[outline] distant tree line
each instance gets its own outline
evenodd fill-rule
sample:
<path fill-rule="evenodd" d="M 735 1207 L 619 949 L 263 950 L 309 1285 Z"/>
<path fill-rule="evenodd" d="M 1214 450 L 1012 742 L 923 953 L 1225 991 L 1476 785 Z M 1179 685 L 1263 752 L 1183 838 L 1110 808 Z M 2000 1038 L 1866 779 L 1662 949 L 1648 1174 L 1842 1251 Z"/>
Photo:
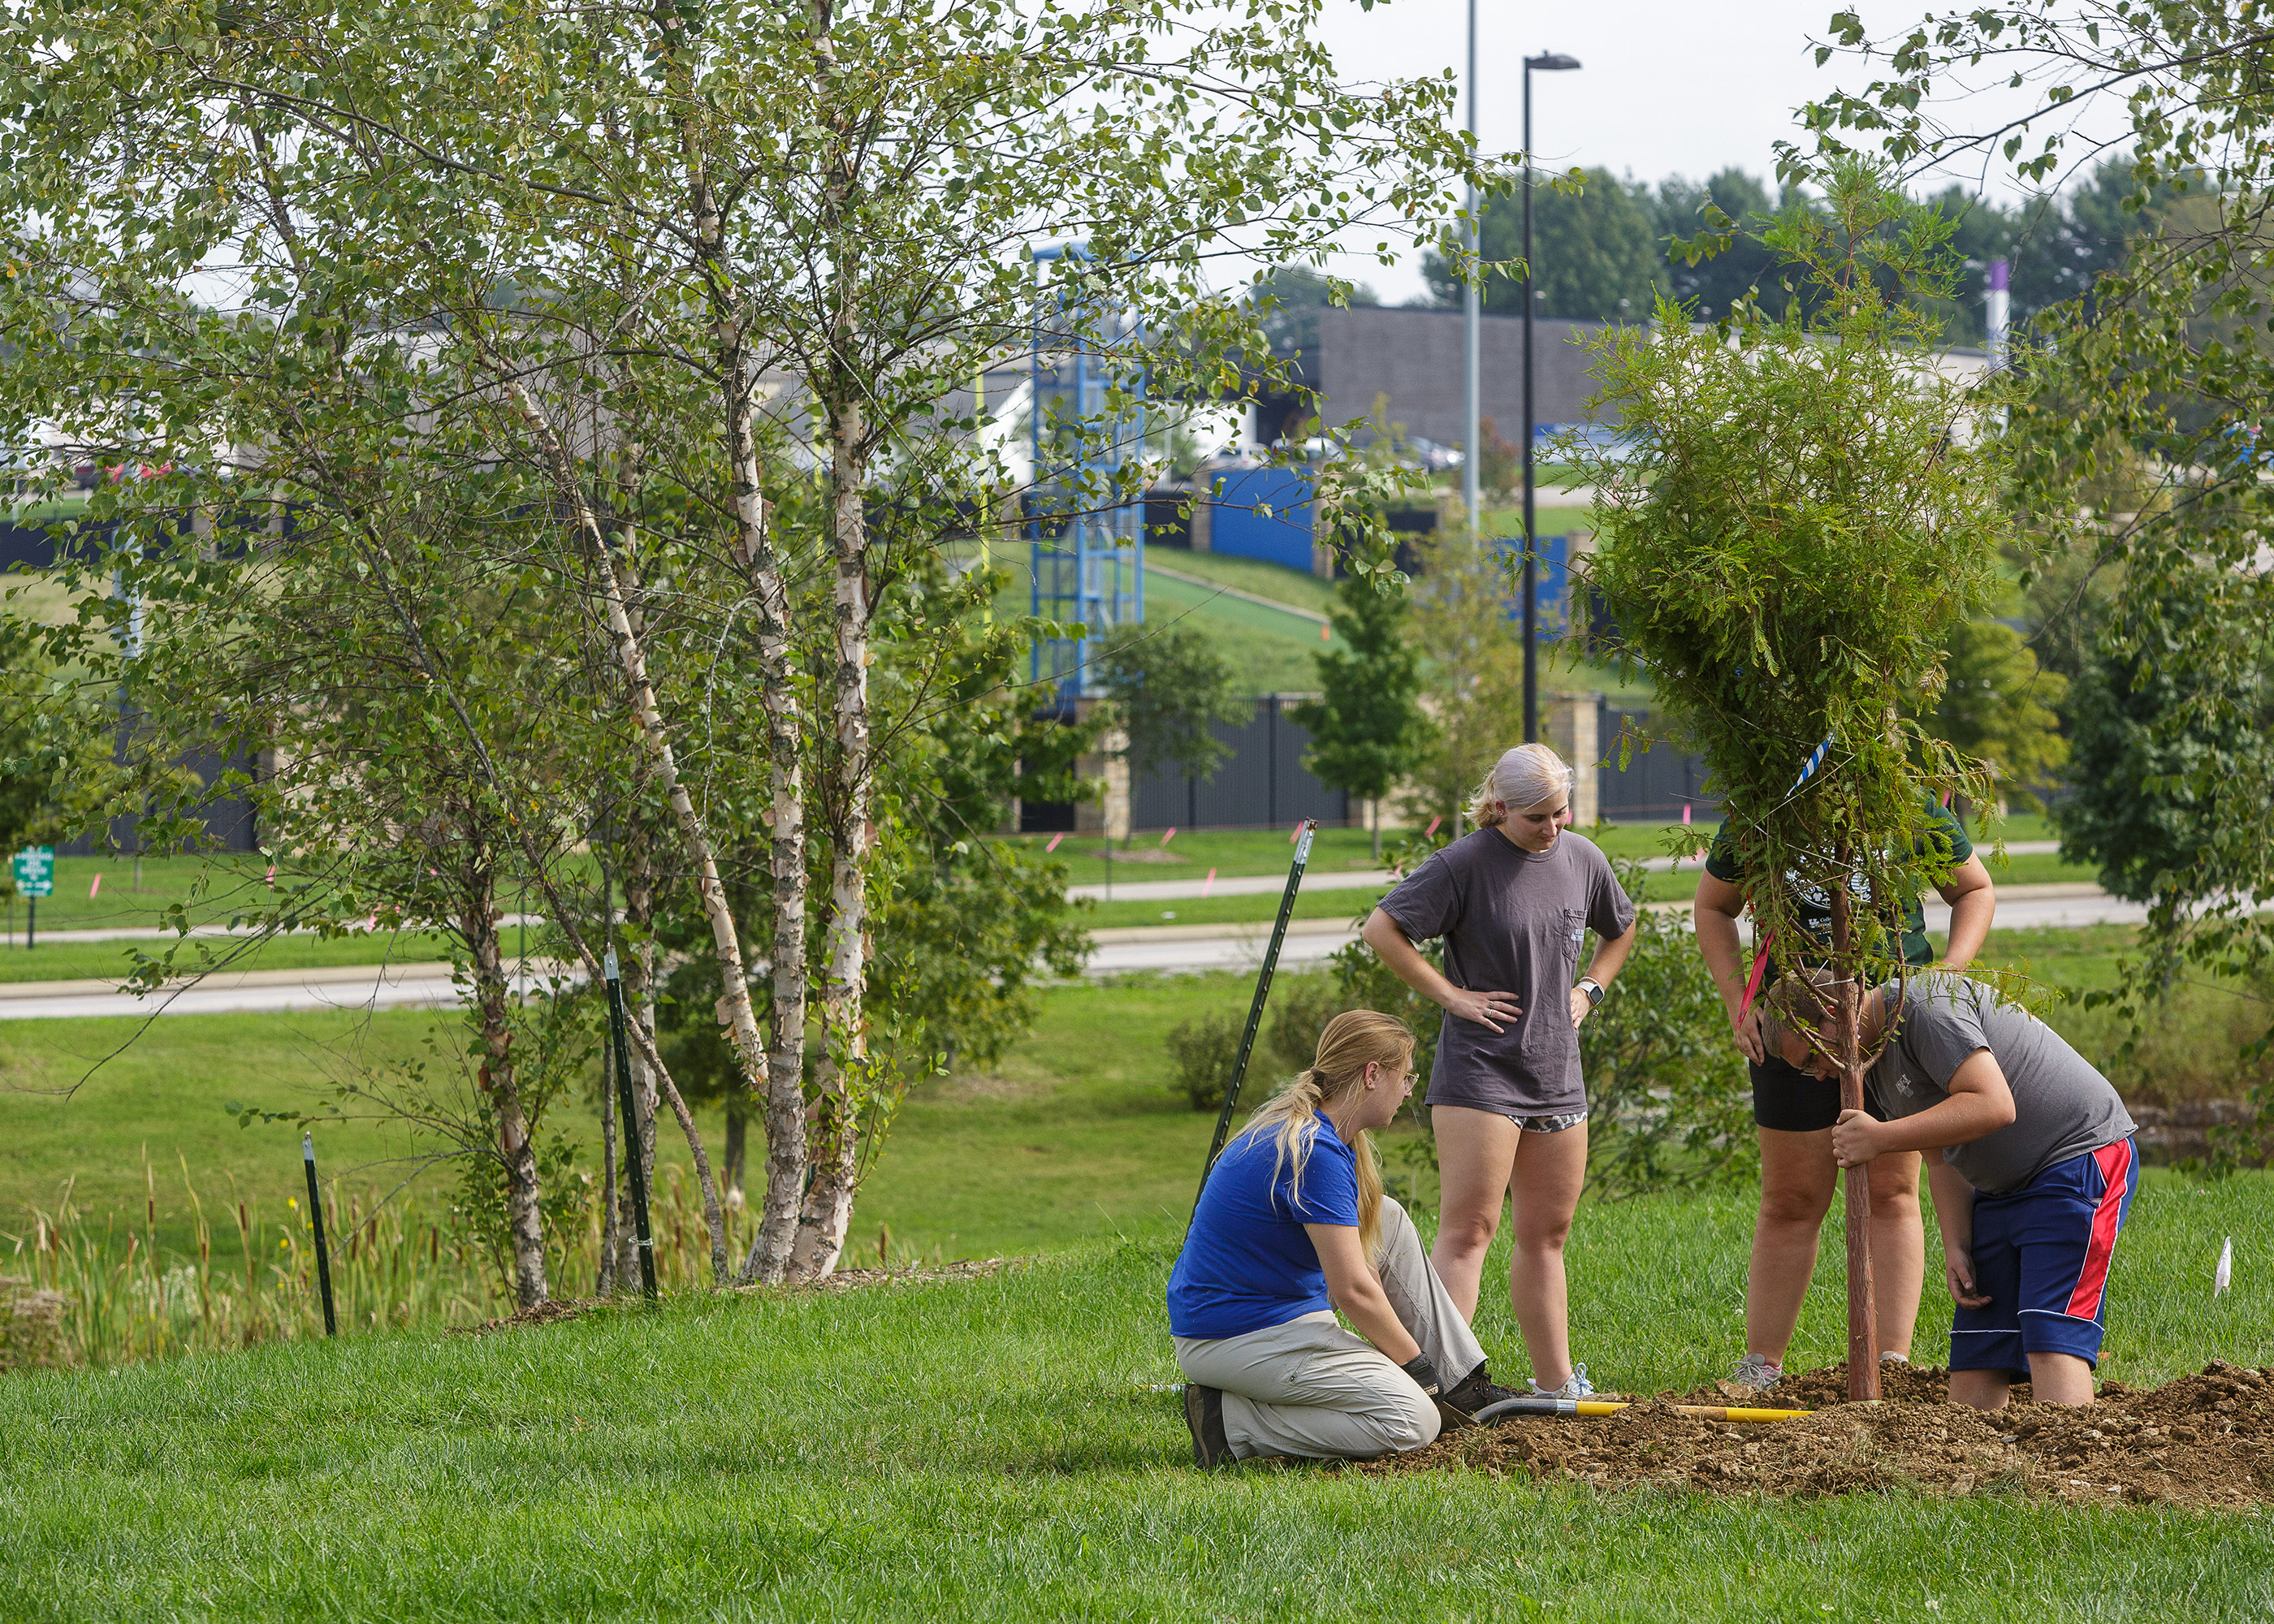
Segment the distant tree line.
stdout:
<path fill-rule="evenodd" d="M 1774 195 L 1762 180 L 1732 167 L 1700 182 L 1675 175 L 1653 184 L 1602 172 L 1588 173 L 1577 189 L 1560 190 L 1542 177 L 1534 190 L 1533 260 L 1540 316 L 1585 320 L 1644 320 L 1661 294 L 1718 320 L 1751 289 L 1773 304 L 1788 271 L 1758 237 L 1742 233 L 1721 252 L 1687 265 L 1669 244 L 1707 229 L 1709 205 L 1742 226 L 1793 207 L 1818 207 L 1811 195 L 1788 185 Z M 2012 264 L 2013 318 L 2016 324 L 2058 304 L 2088 296 L 2100 275 L 2122 265 L 2131 238 L 2161 221 L 2176 199 L 2170 187 L 2158 188 L 2145 208 L 2127 212 L 2123 202 L 2135 186 L 2129 160 L 2111 158 L 2067 187 L 2010 205 L 1971 197 L 1955 185 L 1927 199 L 1956 223 L 1948 252 L 1962 262 L 2007 259 Z M 1483 218 L 1480 250 L 1487 261 L 1515 261 L 1522 258 L 1522 199 L 1511 196 L 1492 204 Z M 1946 337 L 1960 343 L 1983 340 L 1984 312 L 1977 276 L 1951 299 L 1936 301 Z M 1487 278 L 1482 304 L 1487 314 L 1521 314 L 1521 286 L 1517 277 L 1495 273 Z M 1457 308 L 1462 294 L 1449 259 L 1432 252 L 1423 266 L 1437 304 Z"/>

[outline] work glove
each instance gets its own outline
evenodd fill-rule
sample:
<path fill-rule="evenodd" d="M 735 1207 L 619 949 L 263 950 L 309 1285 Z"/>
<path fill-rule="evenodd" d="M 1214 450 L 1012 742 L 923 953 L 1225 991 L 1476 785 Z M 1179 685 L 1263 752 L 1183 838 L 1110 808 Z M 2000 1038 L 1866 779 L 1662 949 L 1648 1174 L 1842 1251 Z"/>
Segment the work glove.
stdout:
<path fill-rule="evenodd" d="M 1439 1395 L 1441 1386 L 1439 1377 L 1430 1358 L 1424 1352 L 1400 1367 L 1420 1388 L 1425 1395 L 1434 1399 Z"/>

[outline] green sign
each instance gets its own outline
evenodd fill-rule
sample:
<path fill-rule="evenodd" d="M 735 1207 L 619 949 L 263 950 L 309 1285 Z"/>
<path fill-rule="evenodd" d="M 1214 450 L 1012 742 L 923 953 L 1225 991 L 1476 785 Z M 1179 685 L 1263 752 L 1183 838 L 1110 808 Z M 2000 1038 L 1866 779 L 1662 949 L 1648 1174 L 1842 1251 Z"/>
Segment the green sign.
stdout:
<path fill-rule="evenodd" d="M 28 898 L 52 895 L 55 852 L 51 846 L 25 847 L 14 855 L 12 866 L 14 883 L 19 891 Z"/>

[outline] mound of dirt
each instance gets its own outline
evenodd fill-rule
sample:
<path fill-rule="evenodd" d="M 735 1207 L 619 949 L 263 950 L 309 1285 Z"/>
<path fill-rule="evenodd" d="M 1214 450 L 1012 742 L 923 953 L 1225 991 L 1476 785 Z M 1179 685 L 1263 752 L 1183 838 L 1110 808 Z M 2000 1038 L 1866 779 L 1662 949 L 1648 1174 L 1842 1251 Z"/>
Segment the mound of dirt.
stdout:
<path fill-rule="evenodd" d="M 1989 1413 L 1948 1402 L 1942 1370 L 1889 1370 L 1879 1404 L 1847 1403 L 1845 1365 L 1831 1365 L 1783 1384 L 1768 1402 L 1815 1413 L 1780 1424 L 1728 1425 L 1681 1415 L 1675 1403 L 1728 1404 L 1719 1393 L 1664 1396 L 1603 1419 L 1523 1418 L 1447 1434 L 1428 1448 L 1353 1467 L 1383 1474 L 1456 1469 L 1573 1479 L 1610 1487 L 1651 1485 L 1729 1494 L 1822 1495 L 1898 1488 L 1942 1494 L 2007 1493 L 2074 1504 L 2152 1503 L 2201 1508 L 2247 1508 L 2274 1503 L 2274 1368 L 2260 1372 L 2215 1361 L 2202 1372 L 2143 1392 L 2111 1381 L 2089 1409 L 2019 1403 Z"/>

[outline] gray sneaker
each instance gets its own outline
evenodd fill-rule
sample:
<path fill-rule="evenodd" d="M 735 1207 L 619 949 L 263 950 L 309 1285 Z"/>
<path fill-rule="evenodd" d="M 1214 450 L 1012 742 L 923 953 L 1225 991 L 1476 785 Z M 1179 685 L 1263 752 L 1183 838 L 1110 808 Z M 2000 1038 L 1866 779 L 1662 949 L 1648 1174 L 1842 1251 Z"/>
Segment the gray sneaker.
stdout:
<path fill-rule="evenodd" d="M 1589 1380 L 1585 1364 L 1575 1364 L 1572 1372 L 1564 1383 L 1553 1389 L 1541 1387 L 1535 1380 L 1529 1382 L 1530 1395 L 1569 1400 L 1577 1400 L 1592 1397 L 1596 1392 Z"/>
<path fill-rule="evenodd" d="M 1757 1395 L 1773 1387 L 1782 1380 L 1784 1374 L 1781 1365 L 1754 1353 L 1747 1352 L 1728 1378 L 1716 1384 L 1724 1394 L 1732 1396 Z"/>

